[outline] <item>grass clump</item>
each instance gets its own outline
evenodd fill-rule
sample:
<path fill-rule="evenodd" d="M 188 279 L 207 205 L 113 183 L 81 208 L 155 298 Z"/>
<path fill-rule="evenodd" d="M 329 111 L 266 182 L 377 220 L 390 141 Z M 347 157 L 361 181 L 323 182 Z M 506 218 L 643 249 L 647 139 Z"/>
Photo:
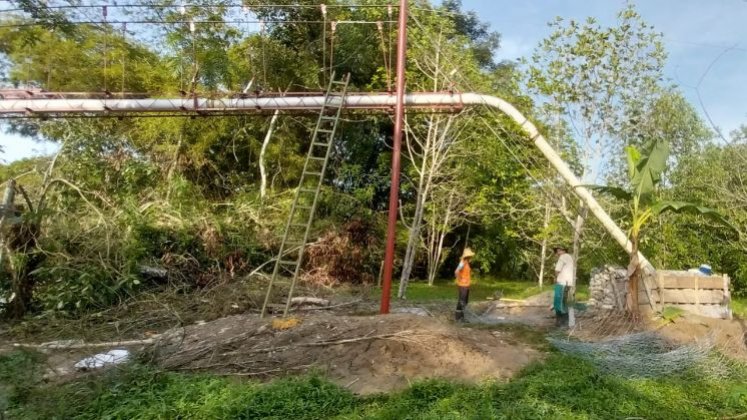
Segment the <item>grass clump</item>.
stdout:
<path fill-rule="evenodd" d="M 731 306 L 732 308 L 733 314 L 742 319 L 747 319 L 747 298 L 733 298 L 731 302 Z"/>
<path fill-rule="evenodd" d="M 197 375 L 163 372 L 141 365 L 133 365 L 60 386 L 48 386 L 35 389 L 25 401 L 11 404 L 9 415 L 15 419 L 160 419 L 172 418 L 195 419 L 319 419 L 333 416 L 350 409 L 357 401 L 353 394 L 315 375 L 282 379 L 265 385 L 209 375 Z"/>
<path fill-rule="evenodd" d="M 43 371 L 42 370 L 44 357 L 40 353 L 28 351 L 19 350 L 0 356 L 0 413 L 12 406 L 25 403 L 29 392 L 40 382 Z"/>
<path fill-rule="evenodd" d="M 281 379 L 265 384 L 222 377 L 164 372 L 140 365 L 134 365 L 63 385 L 38 387 L 28 390 L 26 398 L 12 400 L 8 417 L 16 419 L 156 419 L 173 418 L 206 419 L 493 419 L 599 419 L 637 417 L 651 419 L 706 419 L 738 415 L 747 411 L 747 388 L 744 384 L 745 372 L 723 381 L 707 381 L 693 375 L 659 379 L 627 379 L 601 374 L 590 364 L 573 357 L 553 353 L 545 361 L 534 364 L 509 383 L 487 382 L 476 386 L 440 380 L 418 382 L 402 392 L 364 397 L 358 396 L 316 375 Z M 1 356 L 0 367 L 9 363 L 6 356 Z"/>

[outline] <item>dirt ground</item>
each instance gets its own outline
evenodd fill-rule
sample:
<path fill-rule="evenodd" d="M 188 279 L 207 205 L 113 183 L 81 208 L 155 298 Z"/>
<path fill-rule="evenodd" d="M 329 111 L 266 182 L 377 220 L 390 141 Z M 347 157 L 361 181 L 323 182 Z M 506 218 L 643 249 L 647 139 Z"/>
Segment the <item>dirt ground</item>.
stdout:
<path fill-rule="evenodd" d="M 709 318 L 687 313 L 671 322 L 659 327 L 658 331 L 665 337 L 677 343 L 685 344 L 705 340 L 712 340 L 715 346 L 725 354 L 743 360 L 747 361 L 747 323 L 741 319 L 728 320 Z"/>
<path fill-rule="evenodd" d="M 469 306 L 469 325 L 454 323 L 452 301 L 432 301 L 412 307 L 412 302 L 393 302 L 392 316 L 375 316 L 379 302 L 355 296 L 333 301 L 332 309 L 297 311 L 289 321 L 281 322 L 265 319 L 228 299 L 214 314 L 203 311 L 187 316 L 173 309 L 176 305 L 157 302 L 145 319 L 120 318 L 116 313 L 93 317 L 78 332 L 65 329 L 26 327 L 20 335 L 10 329 L 0 332 L 0 353 L 12 350 L 11 342 L 18 340 L 29 343 L 76 338 L 89 342 L 114 340 L 109 348 L 46 349 L 49 381 L 69 380 L 81 375 L 72 366 L 82 358 L 116 348 L 126 348 L 168 370 L 190 372 L 205 372 L 265 380 L 281 376 L 312 371 L 320 372 L 339 384 L 357 393 L 366 394 L 402 389 L 413 381 L 428 378 L 442 378 L 466 382 L 485 380 L 507 380 L 532 362 L 542 358 L 547 348 L 545 334 L 554 330 L 554 315 L 549 309 L 549 295 L 545 293 L 522 301 L 476 302 Z M 578 313 L 578 325 L 567 334 L 577 339 L 592 341 L 647 330 L 655 330 L 674 342 L 683 344 L 710 340 L 726 355 L 747 361 L 746 321 L 710 319 L 686 313 L 670 322 L 654 319 L 634 324 L 618 315 L 589 309 Z M 127 339 L 156 341 L 141 345 L 121 346 L 117 341 Z M 93 339 L 85 334 L 89 324 L 105 331 Z M 174 327 L 175 322 L 186 327 Z"/>
<path fill-rule="evenodd" d="M 313 315 L 297 319 L 298 325 L 273 325 L 272 321 L 252 316 L 232 316 L 201 325 L 191 326 L 156 346 L 153 356 L 157 364 L 167 369 L 187 371 L 201 371 L 259 378 L 313 370 L 320 371 L 337 383 L 357 393 L 366 394 L 402 389 L 415 380 L 427 378 L 446 378 L 459 381 L 504 380 L 514 375 L 528 364 L 540 358 L 541 352 L 513 337 L 513 333 L 466 328 L 426 316 L 407 314 L 396 314 L 384 317 Z"/>

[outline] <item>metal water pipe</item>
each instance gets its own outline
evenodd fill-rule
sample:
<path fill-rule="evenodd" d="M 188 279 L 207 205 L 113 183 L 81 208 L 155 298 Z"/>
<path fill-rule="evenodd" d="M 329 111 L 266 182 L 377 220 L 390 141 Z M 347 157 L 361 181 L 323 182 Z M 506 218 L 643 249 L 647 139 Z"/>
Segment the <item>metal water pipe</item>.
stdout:
<path fill-rule="evenodd" d="M 266 97 L 239 99 L 184 99 L 180 98 L 164 99 L 0 99 L 0 117 L 18 115 L 60 116 L 71 115 L 127 115 L 132 113 L 189 112 L 207 115 L 214 113 L 283 110 L 319 110 L 325 99 L 321 96 L 306 96 Z M 403 107 L 457 109 L 468 106 L 484 106 L 501 111 L 518 124 L 537 148 L 589 209 L 615 241 L 629 253 L 633 251 L 627 235 L 611 218 L 558 154 L 539 132 L 535 125 L 512 105 L 501 98 L 475 93 L 413 93 L 404 95 Z M 351 94 L 345 98 L 345 109 L 390 109 L 397 104 L 397 96 L 387 94 Z M 639 251 L 639 259 L 646 270 L 653 270 L 652 266 Z"/>

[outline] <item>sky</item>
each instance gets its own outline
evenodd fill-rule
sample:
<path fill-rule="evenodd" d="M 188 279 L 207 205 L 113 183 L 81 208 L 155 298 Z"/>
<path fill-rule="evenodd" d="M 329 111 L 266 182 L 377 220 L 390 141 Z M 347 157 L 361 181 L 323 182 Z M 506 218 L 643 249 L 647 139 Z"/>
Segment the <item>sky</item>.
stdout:
<path fill-rule="evenodd" d="M 715 125 L 726 136 L 742 124 L 747 124 L 747 0 L 638 0 L 635 6 L 644 19 L 661 33 L 669 56 L 664 75 L 680 89 L 706 120 L 708 114 Z M 511 60 L 529 56 L 542 39 L 552 32 L 546 24 L 557 16 L 582 20 L 592 15 L 604 26 L 615 25 L 616 13 L 626 5 L 625 0 L 463 0 L 463 9 L 474 11 L 502 35 L 502 46 L 497 52 L 497 58 Z"/>
<path fill-rule="evenodd" d="M 664 35 L 665 46 L 669 54 L 665 73 L 670 82 L 676 84 L 705 119 L 707 114 L 725 136 L 741 124 L 747 124 L 747 0 L 638 0 L 637 7 L 643 18 Z M 538 43 L 551 32 L 546 23 L 557 17 L 584 19 L 589 16 L 595 17 L 604 25 L 614 25 L 617 13 L 626 3 L 621 0 L 463 0 L 463 9 L 476 11 L 482 20 L 487 22 L 502 35 L 502 46 L 497 52 L 497 59 L 513 60 L 529 55 Z M 0 160 L 7 162 L 31 156 L 53 153 L 56 146 L 0 132 Z"/>

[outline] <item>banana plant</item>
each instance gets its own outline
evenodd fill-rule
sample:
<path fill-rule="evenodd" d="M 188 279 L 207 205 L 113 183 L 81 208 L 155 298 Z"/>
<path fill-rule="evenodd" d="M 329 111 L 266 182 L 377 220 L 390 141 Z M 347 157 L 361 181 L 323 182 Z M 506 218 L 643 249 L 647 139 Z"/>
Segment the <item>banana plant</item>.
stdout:
<path fill-rule="evenodd" d="M 599 186 L 589 186 L 589 188 L 610 196 L 618 200 L 623 201 L 628 204 L 630 228 L 628 234 L 632 247 L 628 269 L 629 280 L 626 307 L 627 311 L 637 317 L 638 313 L 638 292 L 642 274 L 638 253 L 640 241 L 647 225 L 658 216 L 666 212 L 698 214 L 716 221 L 728 227 L 733 228 L 717 211 L 688 202 L 662 200 L 658 194 L 659 188 L 662 181 L 662 175 L 666 169 L 670 151 L 670 145 L 666 140 L 656 139 L 647 142 L 640 150 L 634 146 L 629 146 L 625 149 L 628 171 L 627 187 Z"/>

